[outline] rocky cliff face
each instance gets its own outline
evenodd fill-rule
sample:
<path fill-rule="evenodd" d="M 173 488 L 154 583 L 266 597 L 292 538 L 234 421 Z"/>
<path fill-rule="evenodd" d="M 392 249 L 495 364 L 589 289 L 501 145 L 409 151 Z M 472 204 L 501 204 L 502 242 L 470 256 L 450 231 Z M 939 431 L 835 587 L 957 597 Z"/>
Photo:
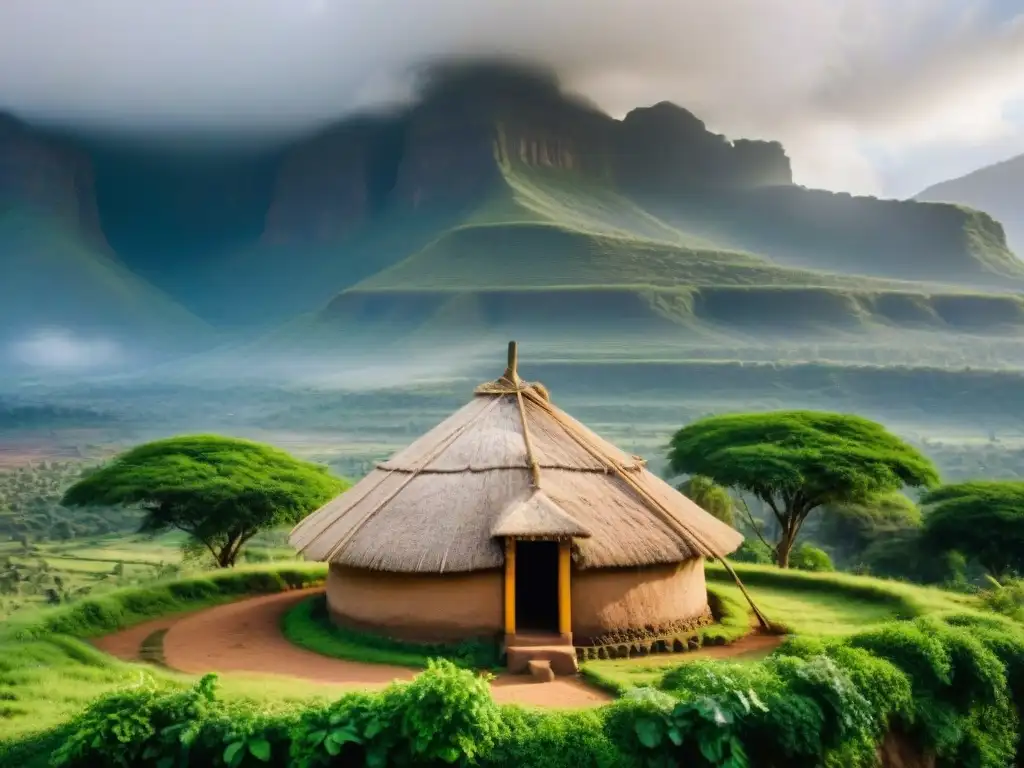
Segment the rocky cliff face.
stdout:
<path fill-rule="evenodd" d="M 0 114 L 0 210 L 9 207 L 29 208 L 33 211 L 53 216 L 77 230 L 85 237 L 97 244 L 105 244 L 98 218 L 92 165 L 87 155 L 61 143 L 43 136 L 10 116 Z"/>
<path fill-rule="evenodd" d="M 792 184 L 790 161 L 780 143 L 743 140 L 733 142 L 706 129 L 704 123 L 683 108 L 667 103 L 633 111 L 619 122 L 582 101 L 563 95 L 555 83 L 531 74 L 494 71 L 452 77 L 427 90 L 422 100 L 402 116 L 344 124 L 293 148 L 282 163 L 264 238 L 273 242 L 296 240 L 321 241 L 342 238 L 387 204 L 405 210 L 472 205 L 497 187 L 503 166 L 518 166 L 615 182 L 632 192 L 660 193 L 684 190 L 729 189 Z"/>
<path fill-rule="evenodd" d="M 780 143 L 745 140 L 732 142 L 723 136 L 710 132 L 702 121 L 683 108 L 666 101 L 650 107 L 637 109 L 627 114 L 617 133 L 616 152 L 616 176 L 620 183 L 633 190 L 650 193 L 675 192 L 686 189 L 702 190 L 729 189 L 777 185 L 789 185 L 793 183 L 790 161 Z"/>
<path fill-rule="evenodd" d="M 370 215 L 370 174 L 375 124 L 340 126 L 299 145 L 286 155 L 279 168 L 272 201 L 266 216 L 264 241 L 273 244 L 301 241 L 329 241 L 344 236 Z"/>

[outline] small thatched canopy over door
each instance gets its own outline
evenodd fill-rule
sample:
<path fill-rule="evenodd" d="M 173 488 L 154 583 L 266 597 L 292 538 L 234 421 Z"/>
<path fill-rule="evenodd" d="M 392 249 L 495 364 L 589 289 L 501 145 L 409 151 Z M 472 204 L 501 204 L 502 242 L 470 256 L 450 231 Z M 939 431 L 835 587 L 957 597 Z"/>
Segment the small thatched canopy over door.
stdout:
<path fill-rule="evenodd" d="M 572 644 L 571 577 L 571 553 L 573 538 L 589 538 L 591 533 L 557 505 L 536 485 L 532 494 L 523 501 L 516 501 L 501 514 L 492 531 L 494 536 L 503 539 L 505 552 L 504 595 L 504 631 L 507 639 L 521 632 L 558 633 L 564 643 Z"/>
<path fill-rule="evenodd" d="M 623 453 L 553 405 L 544 386 L 522 381 L 517 372 L 516 347 L 511 343 L 505 375 L 476 389 L 473 400 L 432 430 L 384 462 L 352 488 L 304 520 L 292 531 L 291 543 L 307 557 L 332 563 L 327 597 L 337 621 L 378 626 L 390 634 L 438 637 L 481 632 L 499 634 L 536 621 L 561 634 L 602 632 L 616 624 L 644 625 L 707 612 L 702 557 L 722 557 L 738 548 L 743 537 L 647 470 L 640 458 Z M 537 574 L 524 571 L 527 560 L 539 569 Z M 528 594 L 517 594 L 516 581 Z"/>

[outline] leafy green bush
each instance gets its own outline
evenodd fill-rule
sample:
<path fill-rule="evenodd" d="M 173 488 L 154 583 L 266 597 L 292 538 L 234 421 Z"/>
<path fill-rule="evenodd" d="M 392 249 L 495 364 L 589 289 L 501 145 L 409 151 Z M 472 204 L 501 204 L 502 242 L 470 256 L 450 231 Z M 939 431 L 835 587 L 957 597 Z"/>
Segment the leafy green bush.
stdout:
<path fill-rule="evenodd" d="M 775 555 L 772 549 L 763 542 L 758 539 L 751 539 L 749 538 L 744 540 L 740 547 L 730 556 L 730 560 L 765 565 L 769 565 L 775 563 Z"/>
<path fill-rule="evenodd" d="M 1009 579 L 1002 583 L 996 582 L 990 582 L 989 588 L 980 592 L 979 597 L 989 609 L 1024 623 L 1024 579 Z"/>
<path fill-rule="evenodd" d="M 790 566 L 799 570 L 815 572 L 833 572 L 835 568 L 829 555 L 823 550 L 805 543 L 795 548 L 790 557 Z"/>

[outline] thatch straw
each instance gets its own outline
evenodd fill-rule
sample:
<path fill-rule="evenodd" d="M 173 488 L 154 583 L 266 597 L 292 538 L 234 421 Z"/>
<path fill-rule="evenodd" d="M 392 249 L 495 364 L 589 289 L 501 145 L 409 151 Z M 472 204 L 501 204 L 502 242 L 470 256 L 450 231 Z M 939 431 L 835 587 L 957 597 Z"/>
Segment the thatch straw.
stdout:
<path fill-rule="evenodd" d="M 650 565 L 732 553 L 743 541 L 741 534 L 715 518 L 644 468 L 643 460 L 620 451 L 550 403 L 547 391 L 519 379 L 513 347 L 504 377 L 479 387 L 472 401 L 429 432 L 381 464 L 355 486 L 307 518 L 292 531 L 291 543 L 309 558 L 356 567 L 398 572 L 457 572 L 500 567 L 505 557 L 499 536 L 574 537 L 573 556 L 577 568 Z"/>
<path fill-rule="evenodd" d="M 493 537 L 518 537 L 589 538 L 592 534 L 574 518 L 555 504 L 544 492 L 538 489 L 525 501 L 516 501 L 501 514 L 491 531 Z"/>

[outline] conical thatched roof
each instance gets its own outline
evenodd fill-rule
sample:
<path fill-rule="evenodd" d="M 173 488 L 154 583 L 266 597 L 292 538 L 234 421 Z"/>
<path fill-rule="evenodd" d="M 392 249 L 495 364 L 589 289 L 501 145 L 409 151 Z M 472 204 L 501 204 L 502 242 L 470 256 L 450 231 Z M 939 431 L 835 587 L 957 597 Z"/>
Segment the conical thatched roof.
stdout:
<path fill-rule="evenodd" d="M 399 572 L 455 572 L 494 568 L 504 564 L 503 536 L 573 537 L 575 566 L 582 568 L 642 565 L 683 561 L 698 556 L 723 556 L 740 546 L 743 536 L 709 514 L 645 468 L 643 459 L 623 453 L 551 404 L 543 386 L 523 382 L 517 374 L 514 343 L 510 345 L 509 366 L 502 378 L 479 387 L 468 404 L 371 472 L 356 485 L 302 521 L 292 532 L 290 542 L 308 558 L 362 568 Z"/>

